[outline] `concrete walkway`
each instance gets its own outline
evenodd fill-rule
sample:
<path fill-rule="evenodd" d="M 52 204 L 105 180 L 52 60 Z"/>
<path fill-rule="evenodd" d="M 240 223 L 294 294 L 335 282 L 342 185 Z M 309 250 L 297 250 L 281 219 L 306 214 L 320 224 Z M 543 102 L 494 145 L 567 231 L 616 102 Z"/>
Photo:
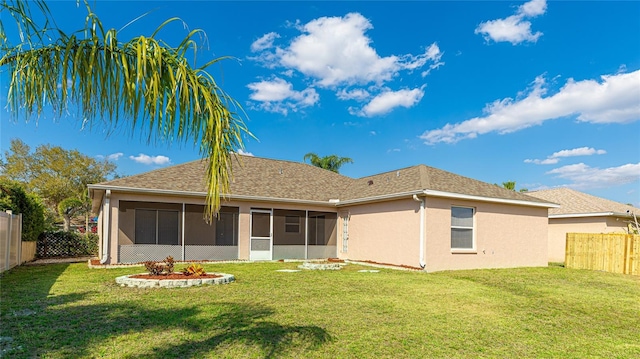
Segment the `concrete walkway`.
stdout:
<path fill-rule="evenodd" d="M 52 258 L 36 259 L 35 261 L 29 262 L 22 264 L 28 266 L 31 265 L 39 265 L 59 263 L 73 263 L 86 262 L 93 257 L 91 256 L 83 256 L 79 257 L 72 257 L 56 258 Z"/>

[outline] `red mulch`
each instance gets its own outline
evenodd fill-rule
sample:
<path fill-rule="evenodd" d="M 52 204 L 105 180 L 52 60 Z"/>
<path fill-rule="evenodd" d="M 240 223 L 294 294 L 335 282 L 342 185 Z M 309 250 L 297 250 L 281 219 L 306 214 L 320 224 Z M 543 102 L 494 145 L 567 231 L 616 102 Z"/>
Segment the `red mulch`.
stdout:
<path fill-rule="evenodd" d="M 221 275 L 213 274 L 206 274 L 198 276 L 191 275 L 189 276 L 185 275 L 182 273 L 174 273 L 168 274 L 155 275 L 147 274 L 140 274 L 128 276 L 131 278 L 148 279 L 170 280 L 169 279 L 175 280 L 190 279 L 216 278 L 222 277 Z"/>
<path fill-rule="evenodd" d="M 379 265 L 383 265 L 387 266 L 404 268 L 408 269 L 417 270 L 422 270 L 422 268 L 405 265 L 397 265 L 385 263 L 383 263 L 367 260 L 363 260 L 359 262 L 374 264 Z"/>

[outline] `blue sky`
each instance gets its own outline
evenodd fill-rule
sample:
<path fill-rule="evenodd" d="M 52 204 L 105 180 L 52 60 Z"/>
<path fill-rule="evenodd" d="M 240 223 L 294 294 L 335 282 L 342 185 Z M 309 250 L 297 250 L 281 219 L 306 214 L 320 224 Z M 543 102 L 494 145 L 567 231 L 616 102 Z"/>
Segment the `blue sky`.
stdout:
<path fill-rule="evenodd" d="M 181 17 L 190 29 L 201 28 L 208 34 L 207 48 L 198 54 L 200 63 L 222 56 L 235 57 L 208 68 L 221 87 L 242 104 L 247 114 L 246 124 L 257 139 L 247 138 L 245 152 L 256 156 L 301 162 L 306 152 L 351 157 L 355 163 L 345 165 L 340 172 L 355 178 L 420 164 L 424 164 L 491 183 L 517 181 L 517 188 L 540 189 L 566 186 L 598 196 L 640 207 L 640 2 L 587 2 L 535 0 L 528 2 L 507 1 L 439 2 L 422 1 L 396 2 L 330 2 L 96 1 L 91 4 L 105 26 L 121 29 L 119 39 L 151 34 L 160 23 L 173 16 Z M 26 121 L 12 121 L 6 108 L 7 80 L 2 73 L 1 151 L 7 150 L 11 138 L 20 138 L 32 147 L 48 143 L 115 161 L 120 175 L 130 175 L 199 158 L 198 150 L 188 145 L 148 145 L 139 134 L 128 135 L 118 130 L 109 133 L 101 125 L 85 126 L 72 115 L 55 120 L 48 114 Z M 80 28 L 87 12 L 73 1 L 49 2 L 58 25 L 69 31 Z M 161 39 L 176 45 L 188 32 L 176 22 L 160 33 Z M 148 12 L 146 16 L 125 27 L 131 21 Z"/>

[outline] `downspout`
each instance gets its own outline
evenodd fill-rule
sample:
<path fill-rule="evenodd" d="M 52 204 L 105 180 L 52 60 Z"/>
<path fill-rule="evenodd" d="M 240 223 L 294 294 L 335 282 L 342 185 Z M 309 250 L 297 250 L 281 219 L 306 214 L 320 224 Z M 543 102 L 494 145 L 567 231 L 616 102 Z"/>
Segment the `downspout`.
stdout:
<path fill-rule="evenodd" d="M 414 194 L 412 200 L 420 202 L 420 207 L 419 214 L 420 218 L 419 241 L 419 264 L 422 269 L 424 269 L 426 265 L 424 257 L 424 245 L 425 239 L 424 241 L 425 233 L 425 217 L 424 213 L 425 209 L 425 200 L 420 198 Z"/>
<path fill-rule="evenodd" d="M 110 199 L 111 191 L 106 189 L 104 200 L 103 209 L 103 234 L 102 232 L 103 238 L 102 237 L 103 244 L 102 246 L 103 250 L 102 257 L 99 264 L 106 264 L 109 258 L 110 244 Z"/>

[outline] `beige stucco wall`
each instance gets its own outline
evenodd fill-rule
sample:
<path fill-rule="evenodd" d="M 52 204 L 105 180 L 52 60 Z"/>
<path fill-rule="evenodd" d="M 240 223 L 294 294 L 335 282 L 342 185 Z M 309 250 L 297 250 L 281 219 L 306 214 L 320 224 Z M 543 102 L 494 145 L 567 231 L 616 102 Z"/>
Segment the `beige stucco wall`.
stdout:
<path fill-rule="evenodd" d="M 400 200 L 359 205 L 341 208 L 341 212 L 348 211 L 350 217 L 348 227 L 348 252 L 343 252 L 342 243 L 338 243 L 338 253 L 340 258 L 354 260 L 365 260 L 398 265 L 419 266 L 419 203 L 409 198 Z M 342 232 L 342 218 L 337 226 L 338 231 Z"/>
<path fill-rule="evenodd" d="M 565 262 L 566 237 L 566 233 L 599 233 L 626 232 L 627 227 L 624 219 L 618 218 L 611 216 L 600 216 L 596 217 L 560 218 L 550 218 L 548 230 L 548 243 L 549 253 L 548 258 L 549 262 Z"/>
<path fill-rule="evenodd" d="M 466 201 L 443 198 L 427 198 L 426 221 L 427 234 L 426 244 L 426 271 L 487 268 L 530 267 L 547 265 L 547 229 L 548 223 L 547 214 L 548 208 L 531 207 L 483 202 Z M 451 206 L 471 207 L 475 208 L 474 228 L 475 232 L 475 251 L 452 251 L 450 247 L 451 234 L 450 230 L 451 222 Z"/>
<path fill-rule="evenodd" d="M 425 213 L 425 237 L 424 253 L 427 271 L 435 271 L 461 269 L 547 266 L 547 208 L 542 208 L 427 197 Z M 419 233 L 420 220 L 419 209 L 420 203 L 409 198 L 407 199 L 341 208 L 341 215 L 338 227 L 342 241 L 342 230 L 343 212 L 349 212 L 349 231 L 348 251 L 343 253 L 341 241 L 339 247 L 339 256 L 344 259 L 373 261 L 381 263 L 419 267 L 420 253 Z M 475 208 L 475 251 L 451 251 L 451 206 L 471 207 Z"/>

